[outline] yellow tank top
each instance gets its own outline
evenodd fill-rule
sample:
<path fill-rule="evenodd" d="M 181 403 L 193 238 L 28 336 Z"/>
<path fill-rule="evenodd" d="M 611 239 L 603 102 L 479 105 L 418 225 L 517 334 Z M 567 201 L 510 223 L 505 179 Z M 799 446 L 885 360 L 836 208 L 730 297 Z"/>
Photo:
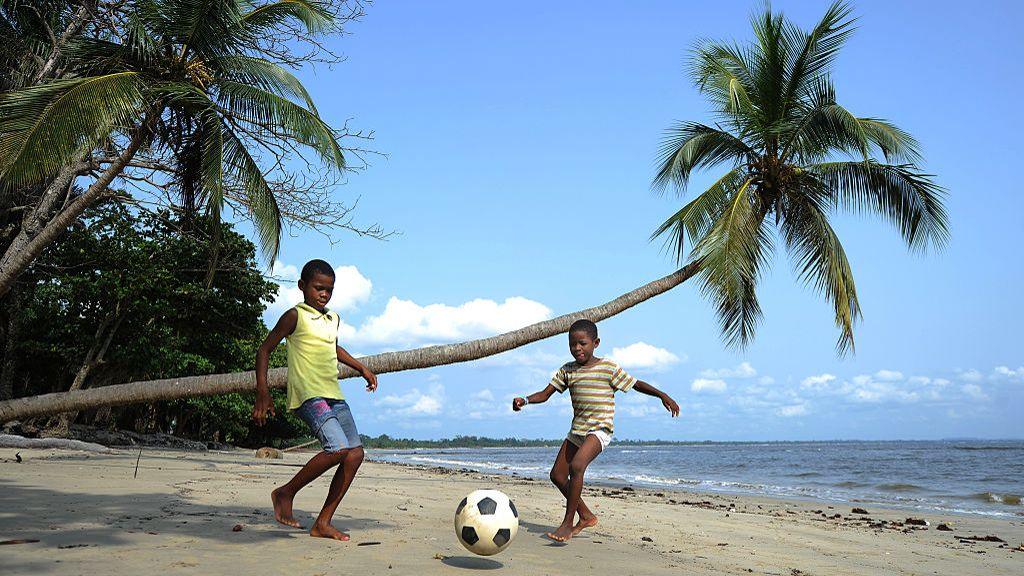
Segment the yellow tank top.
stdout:
<path fill-rule="evenodd" d="M 298 315 L 295 330 L 286 338 L 288 368 L 287 377 L 288 409 L 294 409 L 300 406 L 304 401 L 314 397 L 321 397 L 333 399 L 344 399 L 338 380 L 338 365 L 336 347 L 340 318 L 337 313 L 329 310 L 321 312 L 303 302 L 295 305 Z"/>

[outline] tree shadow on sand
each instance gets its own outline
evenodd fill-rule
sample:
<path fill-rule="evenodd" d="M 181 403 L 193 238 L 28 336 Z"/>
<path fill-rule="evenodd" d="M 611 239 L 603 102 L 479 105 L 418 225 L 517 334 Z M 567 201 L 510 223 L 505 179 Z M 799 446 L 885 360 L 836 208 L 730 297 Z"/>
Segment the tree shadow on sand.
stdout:
<path fill-rule="evenodd" d="M 278 524 L 274 519 L 268 496 L 265 507 L 255 508 L 233 503 L 231 485 L 217 504 L 199 502 L 191 492 L 219 485 L 228 475 L 203 476 L 208 470 L 199 469 L 195 478 L 174 484 L 164 491 L 153 491 L 152 485 L 141 484 L 147 491 L 128 488 L 122 493 L 102 493 L 102 489 L 86 491 L 77 490 L 74 484 L 52 489 L 0 476 L 0 539 L 37 539 L 41 542 L 6 546 L 11 552 L 31 549 L 38 561 L 52 562 L 57 550 L 88 547 L 138 546 L 141 539 L 152 538 L 152 545 L 162 546 L 161 537 L 171 536 L 210 541 L 252 549 L 284 539 L 306 538 L 313 518 L 306 512 L 297 510 L 296 515 L 306 528 L 298 530 Z M 353 518 L 339 511 L 334 522 L 342 531 L 387 528 L 393 525 L 374 518 Z M 4 560 L 5 569 L 17 568 L 16 573 L 36 573 L 35 561 L 9 557 Z M 92 465 L 108 469 L 121 465 L 115 460 L 95 458 L 90 461 L 69 461 L 68 465 L 84 466 L 83 476 Z M 150 467 L 173 465 L 173 457 L 163 458 L 150 456 Z M 235 525 L 242 525 L 241 531 L 232 531 Z M 129 483 L 132 478 L 130 468 L 126 473 Z M 18 567 L 10 563 L 20 561 Z"/>

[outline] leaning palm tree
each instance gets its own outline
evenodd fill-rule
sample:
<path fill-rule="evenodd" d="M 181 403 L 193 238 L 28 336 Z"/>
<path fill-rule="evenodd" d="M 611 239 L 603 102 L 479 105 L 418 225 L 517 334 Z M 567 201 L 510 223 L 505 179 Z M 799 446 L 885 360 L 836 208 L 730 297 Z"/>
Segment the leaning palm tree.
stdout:
<path fill-rule="evenodd" d="M 697 88 L 710 98 L 720 122 L 715 126 L 685 122 L 672 128 L 663 144 L 654 188 L 673 186 L 683 193 L 693 170 L 725 165 L 729 169 L 707 190 L 696 196 L 655 231 L 653 238 L 666 238 L 683 267 L 600 306 L 575 312 L 494 337 L 454 344 L 380 354 L 361 359 L 376 374 L 482 359 L 564 332 L 577 317 L 601 321 L 673 288 L 695 275 L 716 305 L 726 341 L 739 348 L 750 342 L 760 315 L 756 294 L 757 283 L 777 235 L 793 255 L 799 276 L 823 292 L 833 304 L 839 332 L 838 352 L 853 350 L 853 326 L 860 312 L 850 265 L 829 221 L 830 214 L 848 209 L 876 213 L 894 224 L 913 251 L 943 244 L 949 234 L 941 189 L 918 169 L 919 147 L 912 137 L 885 120 L 858 117 L 837 104 L 829 75 L 830 66 L 853 27 L 848 6 L 837 2 L 810 32 L 802 31 L 768 10 L 753 21 L 756 41 L 747 47 L 705 41 L 694 50 L 691 69 Z M 0 402 L 0 420 L 109 405 L 254 390 L 253 372 L 142 382 Z M 286 368 L 270 371 L 270 386 L 285 386 Z M 356 376 L 353 370 L 342 366 L 340 377 Z"/>
<path fill-rule="evenodd" d="M 886 120 L 857 116 L 837 102 L 829 68 L 854 26 L 850 6 L 837 1 L 810 32 L 804 32 L 768 10 L 752 20 L 756 41 L 747 46 L 709 41 L 697 46 L 689 69 L 694 83 L 710 99 L 719 123 L 713 126 L 689 121 L 670 128 L 661 148 L 660 167 L 654 182 L 657 189 L 671 187 L 685 191 L 693 170 L 725 165 L 726 173 L 660 225 L 653 237 L 664 237 L 679 260 L 699 261 L 702 289 L 714 302 L 726 341 L 741 347 L 750 342 L 761 313 L 755 289 L 777 238 L 787 247 L 800 278 L 817 289 L 831 302 L 840 334 L 836 348 L 842 354 L 854 348 L 854 323 L 861 315 L 853 275 L 843 247 L 828 219 L 839 210 L 876 214 L 894 224 L 911 250 L 921 251 L 944 243 L 949 233 L 941 188 L 919 170 L 920 147 L 912 136 Z"/>
<path fill-rule="evenodd" d="M 89 206 L 108 194 L 108 186 L 139 159 L 140 154 L 169 156 L 174 187 L 186 212 L 202 208 L 215 224 L 228 200 L 249 212 L 268 262 L 277 254 L 281 230 L 281 211 L 261 165 L 261 155 L 302 148 L 312 150 L 326 166 L 341 170 L 346 164 L 336 133 L 319 116 L 308 94 L 294 76 L 268 58 L 265 40 L 288 21 L 299 21 L 311 34 L 329 25 L 332 17 L 318 0 L 286 0 L 255 6 L 244 0 L 129 0 L 119 31 L 70 41 L 60 56 L 72 72 L 60 79 L 0 94 L 0 192 L 43 186 L 40 200 L 0 259 L 0 297 L 8 291 L 16 277 Z M 83 174 L 97 174 L 89 187 L 61 207 L 74 179 Z"/>

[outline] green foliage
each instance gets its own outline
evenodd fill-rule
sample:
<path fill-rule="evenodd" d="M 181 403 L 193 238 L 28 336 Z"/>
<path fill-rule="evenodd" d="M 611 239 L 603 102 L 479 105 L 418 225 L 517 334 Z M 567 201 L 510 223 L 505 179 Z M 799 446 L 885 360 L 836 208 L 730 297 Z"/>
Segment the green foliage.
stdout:
<path fill-rule="evenodd" d="M 141 139 L 147 156 L 164 158 L 173 173 L 180 206 L 190 212 L 204 211 L 214 235 L 227 198 L 250 215 L 267 261 L 272 263 L 278 251 L 283 218 L 274 189 L 268 182 L 268 172 L 285 170 L 288 156 L 308 149 L 329 169 L 342 170 L 346 167 L 339 134 L 321 119 L 301 83 L 280 64 L 291 61 L 282 38 L 297 26 L 313 37 L 332 29 L 333 17 L 326 2 L 293 0 L 255 4 L 246 0 L 127 0 L 120 8 L 105 7 L 116 30 L 82 34 L 66 44 L 61 53 L 64 78 L 21 87 L 13 77 L 3 83 L 15 89 L 0 93 L 0 192 L 41 186 L 63 167 L 75 163 L 91 151 L 115 156 L 119 145 Z M 31 49 L 40 32 L 29 25 L 33 17 L 11 2 L 0 4 L 0 32 L 9 27 L 18 56 L 6 56 L 6 64 L 30 72 L 49 48 Z M 63 1 L 54 14 L 69 18 L 69 6 Z"/>
<path fill-rule="evenodd" d="M 861 313 L 850 263 L 828 217 L 841 210 L 878 215 L 895 226 L 911 250 L 919 252 L 945 245 L 949 234 L 943 189 L 919 168 L 920 146 L 910 135 L 884 119 L 856 116 L 837 103 L 829 72 L 839 50 L 855 28 L 850 6 L 836 1 L 812 30 L 803 31 L 769 8 L 751 18 L 755 41 L 745 45 L 704 40 L 694 48 L 689 70 L 696 87 L 710 100 L 719 121 L 713 126 L 685 121 L 668 129 L 659 152 L 659 169 L 652 183 L 657 191 L 672 187 L 685 193 L 692 171 L 724 166 L 728 172 L 658 227 L 651 238 L 662 236 L 679 261 L 699 261 L 703 293 L 715 303 L 724 338 L 729 345 L 744 347 L 752 340 L 761 315 L 756 289 L 778 236 L 790 253 L 798 278 L 820 292 L 832 306 L 840 333 L 836 350 L 841 354 L 854 350 L 854 325 Z"/>
<path fill-rule="evenodd" d="M 255 247 L 228 224 L 221 223 L 214 273 L 207 284 L 211 240 L 204 225 L 187 232 L 169 215 L 134 211 L 122 205 L 110 203 L 95 208 L 61 240 L 50 247 L 30 270 L 30 294 L 25 295 L 20 313 L 20 337 L 17 347 L 23 396 L 66 390 L 80 367 L 89 360 L 89 350 L 109 339 L 109 344 L 86 384 L 91 387 L 128 381 L 252 370 L 256 350 L 267 333 L 261 318 L 266 302 L 273 298 L 277 285 L 262 277 L 255 260 Z M 123 427 L 157 429 L 191 437 L 241 443 L 265 442 L 272 436 L 292 437 L 305 428 L 285 410 L 283 395 L 278 394 L 279 416 L 262 430 L 250 425 L 253 395 L 233 394 L 220 397 L 192 398 L 149 407 L 131 407 L 121 410 L 116 419 Z M 286 365 L 283 347 L 272 354 L 272 367 Z"/>

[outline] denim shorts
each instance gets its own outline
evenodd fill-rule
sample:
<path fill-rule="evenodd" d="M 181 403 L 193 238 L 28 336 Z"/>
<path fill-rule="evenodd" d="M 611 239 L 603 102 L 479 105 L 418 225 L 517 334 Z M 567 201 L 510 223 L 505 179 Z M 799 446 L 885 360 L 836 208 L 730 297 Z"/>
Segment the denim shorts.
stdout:
<path fill-rule="evenodd" d="M 310 428 L 318 438 L 324 451 L 331 452 L 338 452 L 342 450 L 361 446 L 361 441 L 348 404 L 344 400 L 330 399 L 317 397 L 306 400 L 294 411 Z"/>

